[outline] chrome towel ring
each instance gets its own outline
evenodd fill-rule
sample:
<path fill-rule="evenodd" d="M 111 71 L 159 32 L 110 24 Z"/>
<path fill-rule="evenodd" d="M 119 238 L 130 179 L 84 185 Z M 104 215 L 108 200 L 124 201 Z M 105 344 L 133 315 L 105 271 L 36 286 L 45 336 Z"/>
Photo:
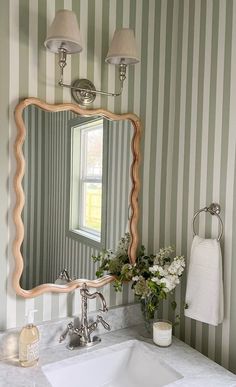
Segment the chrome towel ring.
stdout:
<path fill-rule="evenodd" d="M 222 220 L 220 216 L 221 208 L 219 204 L 215 203 L 211 203 L 209 207 L 205 207 L 201 209 L 196 212 L 193 218 L 193 222 L 192 224 L 193 228 L 193 232 L 194 236 L 196 235 L 195 226 L 195 221 L 197 216 L 202 212 L 208 212 L 212 215 L 218 216 L 216 217 L 218 218 L 220 225 L 220 232 L 217 239 L 219 242 L 223 234 L 223 224 Z"/>

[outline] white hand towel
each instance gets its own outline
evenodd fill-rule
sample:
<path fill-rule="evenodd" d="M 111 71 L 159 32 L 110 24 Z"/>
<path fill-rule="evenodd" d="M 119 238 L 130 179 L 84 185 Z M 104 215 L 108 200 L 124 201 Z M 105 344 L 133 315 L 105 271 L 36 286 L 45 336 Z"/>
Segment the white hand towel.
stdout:
<path fill-rule="evenodd" d="M 185 316 L 209 324 L 216 326 L 223 322 L 223 291 L 222 268 L 222 258 L 220 244 L 216 239 L 206 239 L 195 236 L 192 243 L 188 274 L 187 278 L 186 301 L 188 307 L 185 311 Z"/>

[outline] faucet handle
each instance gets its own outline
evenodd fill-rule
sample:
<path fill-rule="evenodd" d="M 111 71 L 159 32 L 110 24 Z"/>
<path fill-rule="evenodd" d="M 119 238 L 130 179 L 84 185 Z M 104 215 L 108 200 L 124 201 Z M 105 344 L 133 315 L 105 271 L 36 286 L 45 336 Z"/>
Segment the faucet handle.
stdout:
<path fill-rule="evenodd" d="M 100 322 L 106 330 L 110 331 L 111 329 L 110 325 L 104 320 L 102 316 L 98 315 L 97 316 L 97 320 L 98 324 Z"/>
<path fill-rule="evenodd" d="M 70 330 L 71 332 L 73 328 L 73 324 L 71 321 L 67 326 L 63 333 L 61 335 L 59 339 L 59 343 L 60 343 L 65 340 L 66 337 Z"/>

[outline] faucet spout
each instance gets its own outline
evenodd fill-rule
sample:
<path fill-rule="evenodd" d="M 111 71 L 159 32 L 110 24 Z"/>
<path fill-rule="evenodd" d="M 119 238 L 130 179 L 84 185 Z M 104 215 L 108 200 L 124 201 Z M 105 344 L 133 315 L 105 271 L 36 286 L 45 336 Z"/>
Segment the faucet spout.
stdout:
<path fill-rule="evenodd" d="M 104 296 L 103 297 L 102 293 L 98 292 L 97 291 L 93 293 L 89 293 L 88 289 L 86 284 L 83 284 L 83 286 L 81 290 L 80 290 L 82 297 L 85 297 L 89 299 L 93 299 L 97 297 L 99 297 L 101 302 L 102 308 L 98 309 L 103 312 L 107 312 L 108 310 Z"/>
<path fill-rule="evenodd" d="M 97 296 L 99 296 L 102 306 L 102 308 L 98 309 L 103 312 L 107 312 L 108 310 L 104 296 L 99 292 L 95 292 L 97 293 Z"/>

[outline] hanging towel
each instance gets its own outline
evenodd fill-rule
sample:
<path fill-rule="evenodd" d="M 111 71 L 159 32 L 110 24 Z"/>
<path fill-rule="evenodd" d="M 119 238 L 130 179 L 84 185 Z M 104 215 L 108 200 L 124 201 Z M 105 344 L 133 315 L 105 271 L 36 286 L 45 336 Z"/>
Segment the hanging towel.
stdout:
<path fill-rule="evenodd" d="M 220 244 L 216 239 L 204 239 L 196 235 L 193 240 L 192 245 L 187 280 L 186 299 L 187 309 L 185 309 L 185 316 L 209 324 L 216 326 L 223 322 L 223 291 L 222 268 L 222 258 Z"/>

